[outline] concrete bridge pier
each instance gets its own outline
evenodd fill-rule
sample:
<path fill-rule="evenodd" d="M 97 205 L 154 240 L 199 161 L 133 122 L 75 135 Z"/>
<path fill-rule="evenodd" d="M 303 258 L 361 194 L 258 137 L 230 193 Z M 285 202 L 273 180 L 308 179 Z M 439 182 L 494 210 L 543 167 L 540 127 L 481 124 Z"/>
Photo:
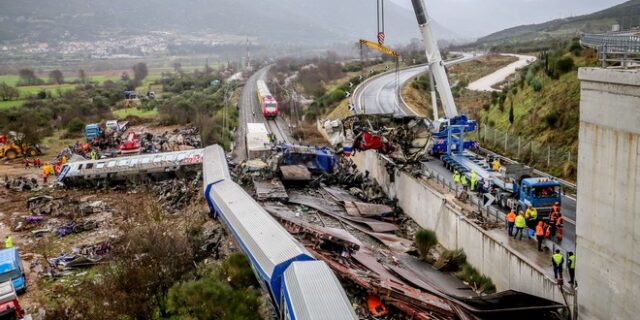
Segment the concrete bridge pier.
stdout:
<path fill-rule="evenodd" d="M 578 286 L 579 319 L 640 319 L 640 229 L 640 70 L 603 69 L 599 68 L 582 68 L 578 71 L 581 82 L 581 98 L 580 113 L 576 241 L 576 273 Z"/>

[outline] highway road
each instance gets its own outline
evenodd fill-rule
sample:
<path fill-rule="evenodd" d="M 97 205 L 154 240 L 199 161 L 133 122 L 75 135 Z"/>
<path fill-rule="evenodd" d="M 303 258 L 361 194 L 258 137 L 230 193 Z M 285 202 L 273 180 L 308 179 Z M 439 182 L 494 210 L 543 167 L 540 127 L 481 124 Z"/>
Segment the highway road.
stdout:
<path fill-rule="evenodd" d="M 396 115 L 415 115 L 415 112 L 405 105 L 400 98 L 396 84 L 402 86 L 406 84 L 408 80 L 427 71 L 428 67 L 424 65 L 401 70 L 397 76 L 394 70 L 371 78 L 361 84 L 355 91 L 352 101 L 355 104 L 358 111 L 364 110 L 366 114 L 388 113 L 392 113 Z M 576 208 L 576 198 L 572 195 L 563 195 L 562 202 L 562 211 L 565 216 L 565 228 L 564 233 L 565 239 L 561 242 L 561 247 L 568 251 L 575 251 L 575 230 Z M 441 160 L 436 160 L 427 163 L 427 166 L 444 178 L 450 181 L 452 180 L 452 175 L 442 164 Z M 459 63 L 473 59 L 474 55 L 464 54 L 465 55 L 461 58 L 447 62 L 448 65 Z M 509 76 L 499 69 L 497 72 L 507 76 Z"/>
<path fill-rule="evenodd" d="M 428 65 L 421 65 L 416 67 L 403 69 L 396 73 L 395 70 L 378 75 L 366 80 L 363 85 L 359 86 L 354 93 L 352 101 L 359 113 L 362 110 L 369 114 L 378 113 L 384 113 L 400 115 L 407 114 L 413 114 L 414 112 L 400 101 L 398 94 L 399 92 L 398 88 L 401 87 L 411 79 L 424 73 L 428 70 Z M 480 56 L 478 55 L 464 53 L 462 57 L 452 60 L 446 61 L 444 65 L 452 65 L 464 62 Z"/>

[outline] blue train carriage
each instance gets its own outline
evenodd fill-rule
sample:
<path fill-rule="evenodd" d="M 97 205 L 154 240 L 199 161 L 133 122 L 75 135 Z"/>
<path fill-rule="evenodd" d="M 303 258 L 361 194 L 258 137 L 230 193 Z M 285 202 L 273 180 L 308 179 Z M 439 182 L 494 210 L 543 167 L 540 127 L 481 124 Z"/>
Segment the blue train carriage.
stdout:
<path fill-rule="evenodd" d="M 293 262 L 286 271 L 282 280 L 282 293 L 280 303 L 280 319 L 303 320 L 319 320 L 323 319 L 342 320 L 354 320 L 358 318 L 352 307 L 337 278 L 330 268 L 323 261 L 313 261 L 311 262 Z"/>

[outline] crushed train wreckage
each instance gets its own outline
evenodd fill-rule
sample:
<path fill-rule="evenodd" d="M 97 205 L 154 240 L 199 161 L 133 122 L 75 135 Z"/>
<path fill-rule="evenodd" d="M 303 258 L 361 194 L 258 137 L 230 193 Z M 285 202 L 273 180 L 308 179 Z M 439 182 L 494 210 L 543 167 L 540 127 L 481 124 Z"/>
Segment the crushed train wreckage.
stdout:
<path fill-rule="evenodd" d="M 328 136 L 330 143 L 347 156 L 354 152 L 368 150 L 376 150 L 398 163 L 408 163 L 422 161 L 428 159 L 429 154 L 433 147 L 432 130 L 430 122 L 425 118 L 410 116 L 398 117 L 380 114 L 368 115 L 352 115 L 342 120 L 326 120 L 321 123 Z"/>

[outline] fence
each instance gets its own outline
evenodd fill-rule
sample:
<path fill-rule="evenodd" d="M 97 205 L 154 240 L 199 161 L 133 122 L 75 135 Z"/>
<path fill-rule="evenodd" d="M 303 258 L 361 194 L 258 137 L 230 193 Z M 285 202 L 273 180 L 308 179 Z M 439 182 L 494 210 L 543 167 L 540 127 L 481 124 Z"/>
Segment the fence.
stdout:
<path fill-rule="evenodd" d="M 482 125 L 477 133 L 473 134 L 483 147 L 509 157 L 517 161 L 529 164 L 541 170 L 546 171 L 555 176 L 563 176 L 568 175 L 574 178 L 577 165 L 577 154 L 570 151 L 562 151 L 563 146 L 554 145 L 549 143 L 540 143 L 486 125 Z"/>
<path fill-rule="evenodd" d="M 611 64 L 620 65 L 626 68 L 636 66 L 640 63 L 640 34 L 628 32 L 624 32 L 601 34 L 586 34 L 581 37 L 581 44 L 588 47 L 596 48 L 598 51 L 598 58 L 601 62 L 603 69 Z"/>

